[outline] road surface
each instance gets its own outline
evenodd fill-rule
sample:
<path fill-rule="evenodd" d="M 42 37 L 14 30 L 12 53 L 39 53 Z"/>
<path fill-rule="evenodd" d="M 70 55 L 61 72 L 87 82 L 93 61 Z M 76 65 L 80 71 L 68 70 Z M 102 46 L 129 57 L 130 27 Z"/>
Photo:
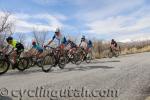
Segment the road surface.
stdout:
<path fill-rule="evenodd" d="M 148 98 L 150 94 L 150 53 L 142 53 L 138 54 L 135 54 L 123 56 L 116 58 L 111 59 L 107 58 L 99 60 L 95 60 L 90 64 L 82 63 L 80 66 L 69 64 L 62 70 L 58 68 L 53 68 L 53 72 L 46 73 L 42 72 L 41 68 L 33 68 L 29 69 L 22 73 L 17 71 L 10 71 L 5 74 L 0 76 L 0 94 L 4 96 L 0 96 L 0 100 L 150 100 Z"/>

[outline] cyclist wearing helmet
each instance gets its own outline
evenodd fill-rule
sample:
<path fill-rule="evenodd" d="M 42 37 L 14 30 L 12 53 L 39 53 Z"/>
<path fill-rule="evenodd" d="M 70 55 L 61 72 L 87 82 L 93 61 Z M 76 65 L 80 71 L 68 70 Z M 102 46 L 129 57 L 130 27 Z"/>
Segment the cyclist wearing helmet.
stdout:
<path fill-rule="evenodd" d="M 88 46 L 87 39 L 86 41 L 85 36 L 82 36 L 81 40 L 81 44 L 80 42 L 79 47 L 84 48 L 82 49 L 86 50 Z"/>
<path fill-rule="evenodd" d="M 32 48 L 29 50 L 29 54 L 30 52 L 31 54 L 36 56 L 38 58 L 42 57 L 43 53 L 43 48 L 36 43 L 36 41 L 32 41 Z"/>
<path fill-rule="evenodd" d="M 23 44 L 20 43 L 14 39 L 10 36 L 11 37 L 6 38 L 6 40 L 8 44 L 9 45 L 5 48 L 4 48 L 3 52 L 6 52 L 4 53 L 8 52 L 9 48 L 12 47 L 12 50 L 8 53 L 11 54 L 12 54 L 14 62 L 14 66 L 16 66 L 17 66 L 16 61 L 17 56 L 21 56 L 19 55 L 24 51 L 24 47 Z M 14 67 L 14 68 L 15 68 L 16 67 Z"/>
<path fill-rule="evenodd" d="M 77 48 L 77 46 L 74 42 L 69 39 L 68 40 L 66 44 L 66 48 L 70 49 L 75 48 Z"/>
<path fill-rule="evenodd" d="M 111 47 L 110 45 L 111 51 L 113 50 L 116 50 L 118 45 L 116 41 L 113 39 L 111 41 Z"/>
<path fill-rule="evenodd" d="M 68 39 L 65 49 L 66 50 L 67 50 L 69 55 L 70 55 L 77 49 L 77 45 L 72 41 L 69 39 Z"/>
<path fill-rule="evenodd" d="M 90 40 L 88 40 L 88 51 L 92 51 L 93 45 L 92 41 Z"/>
<path fill-rule="evenodd" d="M 55 32 L 54 36 L 53 36 L 51 41 L 48 41 L 50 42 L 46 45 L 50 45 L 54 40 L 55 39 L 59 40 L 58 41 L 58 47 L 63 48 L 65 47 L 66 43 L 67 42 L 66 37 L 61 34 L 59 29 L 58 28 Z"/>

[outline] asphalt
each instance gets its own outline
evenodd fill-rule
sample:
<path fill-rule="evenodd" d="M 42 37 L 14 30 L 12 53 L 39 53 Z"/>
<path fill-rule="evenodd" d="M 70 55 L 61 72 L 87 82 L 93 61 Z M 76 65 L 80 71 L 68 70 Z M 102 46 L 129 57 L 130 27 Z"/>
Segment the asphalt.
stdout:
<path fill-rule="evenodd" d="M 16 70 L 10 71 L 5 74 L 0 76 L 0 96 L 0 100 L 149 100 L 150 92 L 150 53 L 138 53 L 140 54 L 135 54 L 123 56 L 116 58 L 110 58 L 112 59 L 107 58 L 98 60 L 98 59 L 94 60 L 89 64 L 83 63 L 77 66 L 78 65 L 69 64 L 62 70 L 57 67 L 52 70 L 51 72 L 47 73 L 42 72 L 41 68 L 37 67 L 31 68 L 23 72 L 20 72 Z"/>

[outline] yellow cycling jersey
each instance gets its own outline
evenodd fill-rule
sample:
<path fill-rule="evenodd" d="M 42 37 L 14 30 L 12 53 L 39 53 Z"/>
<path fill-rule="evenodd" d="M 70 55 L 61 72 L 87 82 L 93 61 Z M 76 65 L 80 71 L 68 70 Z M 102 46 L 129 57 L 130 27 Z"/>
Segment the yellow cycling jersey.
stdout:
<path fill-rule="evenodd" d="M 12 43 L 9 45 L 12 45 L 15 49 L 16 47 L 17 41 L 16 40 L 12 40 Z"/>

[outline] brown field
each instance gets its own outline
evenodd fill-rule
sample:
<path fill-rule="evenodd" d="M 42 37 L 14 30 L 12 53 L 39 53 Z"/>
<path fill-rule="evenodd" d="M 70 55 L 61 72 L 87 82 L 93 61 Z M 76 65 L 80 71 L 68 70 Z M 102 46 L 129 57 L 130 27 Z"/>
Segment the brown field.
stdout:
<path fill-rule="evenodd" d="M 139 41 L 133 42 L 123 43 L 119 42 L 118 44 L 121 48 L 121 55 L 132 54 L 146 52 L 150 52 L 150 40 L 145 40 L 147 41 Z M 110 43 L 102 41 L 95 41 L 94 43 L 93 54 L 96 59 L 104 58 L 107 57 L 109 50 Z"/>

